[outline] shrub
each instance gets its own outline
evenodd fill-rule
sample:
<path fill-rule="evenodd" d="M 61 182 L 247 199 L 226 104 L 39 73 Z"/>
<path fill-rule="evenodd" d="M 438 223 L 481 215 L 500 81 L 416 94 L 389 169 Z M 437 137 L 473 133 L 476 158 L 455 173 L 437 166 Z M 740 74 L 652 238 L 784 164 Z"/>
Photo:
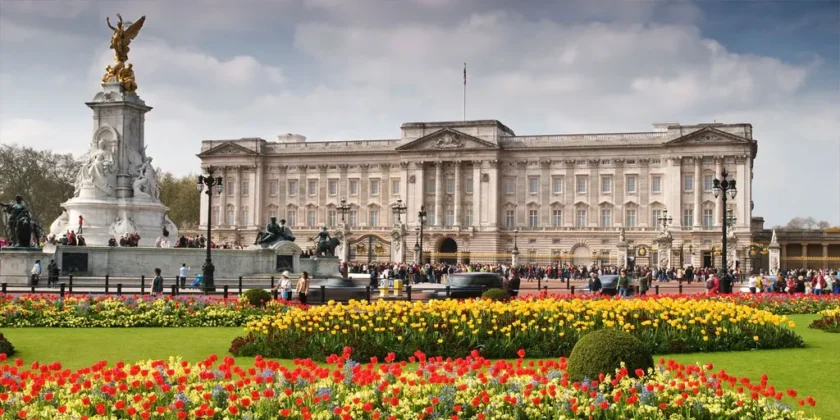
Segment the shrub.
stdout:
<path fill-rule="evenodd" d="M 840 333 L 840 307 L 835 309 L 827 310 L 820 312 L 821 318 L 813 321 L 809 326 L 809 328 L 818 329 L 828 332 L 835 333 Z"/>
<path fill-rule="evenodd" d="M 272 300 L 272 295 L 267 290 L 256 288 L 258 289 L 250 289 L 245 292 L 244 295 L 251 305 L 255 307 L 264 307 L 266 303 Z"/>
<path fill-rule="evenodd" d="M 646 371 L 654 366 L 652 355 L 640 340 L 621 330 L 611 328 L 607 328 L 592 332 L 583 336 L 576 344 L 573 349 L 568 362 L 568 370 L 571 380 L 580 381 L 585 378 L 596 379 L 601 373 L 614 375 L 617 369 L 620 369 L 622 361 L 628 372 L 635 375 L 637 368 Z"/>
<path fill-rule="evenodd" d="M 506 300 L 507 296 L 506 292 L 502 289 L 498 288 L 493 288 L 486 291 L 482 294 L 482 298 L 489 299 L 495 301 L 499 301 Z"/>
<path fill-rule="evenodd" d="M 4 354 L 7 356 L 12 356 L 15 354 L 15 350 L 12 344 L 1 334 L 0 335 L 0 354 Z"/>

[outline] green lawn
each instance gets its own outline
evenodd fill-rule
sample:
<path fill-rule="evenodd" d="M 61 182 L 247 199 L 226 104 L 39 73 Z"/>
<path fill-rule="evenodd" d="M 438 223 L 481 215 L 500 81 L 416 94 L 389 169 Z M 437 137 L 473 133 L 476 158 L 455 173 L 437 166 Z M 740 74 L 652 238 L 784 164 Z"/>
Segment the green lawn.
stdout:
<path fill-rule="evenodd" d="M 1 332 L 15 345 L 19 356 L 28 361 L 60 361 L 65 367 L 73 369 L 88 366 L 102 360 L 132 362 L 145 359 L 166 359 L 171 355 L 179 355 L 192 362 L 197 362 L 214 353 L 220 357 L 227 356 L 231 340 L 242 333 L 242 328 L 147 328 L 125 329 L 71 329 L 27 328 L 23 329 L 5 329 Z M 718 353 L 700 353 L 656 356 L 674 359 L 682 363 L 713 363 L 716 369 L 724 369 L 731 375 L 748 377 L 757 382 L 763 372 L 769 376 L 769 382 L 779 390 L 796 389 L 802 397 L 812 396 L 818 401 L 814 413 L 825 419 L 834 418 L 840 411 L 840 378 L 840 335 L 807 328 L 815 315 L 791 316 L 797 325 L 796 329 L 808 346 L 803 349 Z M 253 363 L 253 358 L 237 358 L 237 364 L 248 366 Z M 292 361 L 283 361 L 288 366 Z"/>

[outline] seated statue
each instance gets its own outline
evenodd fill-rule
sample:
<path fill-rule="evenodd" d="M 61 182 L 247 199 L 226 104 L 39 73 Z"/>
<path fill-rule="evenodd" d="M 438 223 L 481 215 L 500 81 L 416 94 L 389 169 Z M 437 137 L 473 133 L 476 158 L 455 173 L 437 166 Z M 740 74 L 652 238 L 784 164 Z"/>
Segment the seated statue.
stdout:
<path fill-rule="evenodd" d="M 283 240 L 292 242 L 296 239 L 292 234 L 290 229 L 285 226 L 285 220 L 282 218 L 279 225 L 276 221 L 276 217 L 271 217 L 269 222 L 266 226 L 265 230 L 258 233 L 255 243 L 257 245 L 271 244 L 271 243 Z"/>
<path fill-rule="evenodd" d="M 335 248 L 340 244 L 339 240 L 335 238 L 331 238 L 326 227 L 322 227 L 321 233 L 319 231 L 316 250 L 316 256 L 335 256 Z"/>

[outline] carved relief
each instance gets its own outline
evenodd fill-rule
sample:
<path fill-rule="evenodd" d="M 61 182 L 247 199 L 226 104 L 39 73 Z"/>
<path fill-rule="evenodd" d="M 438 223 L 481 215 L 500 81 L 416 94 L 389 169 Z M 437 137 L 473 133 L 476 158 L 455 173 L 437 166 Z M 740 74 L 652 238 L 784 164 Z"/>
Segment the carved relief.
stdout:
<path fill-rule="evenodd" d="M 435 148 L 442 149 L 464 148 L 465 142 L 461 139 L 450 133 L 446 133 L 439 138 L 435 144 Z"/>
<path fill-rule="evenodd" d="M 414 176 L 413 174 L 409 176 L 408 181 L 410 184 L 414 184 L 416 180 L 415 175 Z"/>
<path fill-rule="evenodd" d="M 489 174 L 485 173 L 481 175 L 481 182 L 489 182 Z"/>

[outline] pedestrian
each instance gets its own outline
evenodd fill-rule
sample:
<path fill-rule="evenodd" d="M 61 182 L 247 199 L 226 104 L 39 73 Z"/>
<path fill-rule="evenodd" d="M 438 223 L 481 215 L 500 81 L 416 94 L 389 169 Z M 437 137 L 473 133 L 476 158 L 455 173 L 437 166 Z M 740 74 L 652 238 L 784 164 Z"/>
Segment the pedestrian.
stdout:
<path fill-rule="evenodd" d="M 31 285 L 33 286 L 37 286 L 40 279 L 40 274 L 41 276 L 42 270 L 40 260 L 36 260 L 31 271 Z"/>
<path fill-rule="evenodd" d="M 77 234 L 81 235 L 82 233 L 83 235 L 83 228 L 84 220 L 82 215 L 79 215 L 78 220 L 78 225 Z"/>
<path fill-rule="evenodd" d="M 186 263 L 182 263 L 182 267 L 179 270 L 179 278 L 181 290 L 185 287 L 186 281 L 190 271 L 191 271 L 191 267 L 186 267 Z"/>
<path fill-rule="evenodd" d="M 596 272 L 590 272 L 589 289 L 591 294 L 596 294 L 600 293 L 602 284 Z"/>
<path fill-rule="evenodd" d="M 302 305 L 307 305 L 307 295 L 309 291 L 310 284 L 310 280 L 308 272 L 304 271 L 301 277 L 298 281 L 296 287 L 296 291 L 298 295 L 299 300 Z"/>
<path fill-rule="evenodd" d="M 153 282 L 151 294 L 153 296 L 158 297 L 162 296 L 163 290 L 163 279 L 161 275 L 161 268 L 155 268 L 154 271 L 155 276 Z"/>
<path fill-rule="evenodd" d="M 60 271 L 57 265 L 54 260 L 51 260 L 47 268 L 48 272 L 48 287 L 52 287 L 58 284 L 58 278 Z"/>
<path fill-rule="evenodd" d="M 646 271 L 639 279 L 639 289 L 640 295 L 646 295 L 646 294 L 650 287 L 651 279 L 651 275 L 650 271 Z M 688 281 L 690 282 L 691 278 L 689 277 Z"/>
<path fill-rule="evenodd" d="M 622 298 L 628 296 L 628 293 L 630 285 L 630 280 L 628 276 L 627 277 L 627 272 L 625 268 L 621 268 L 618 280 L 618 295 L 622 297 Z"/>
<path fill-rule="evenodd" d="M 287 301 L 291 300 L 291 285 L 289 277 L 290 274 L 289 271 L 285 271 L 281 274 L 279 283 L 275 286 L 274 290 L 279 291 L 282 300 Z"/>

